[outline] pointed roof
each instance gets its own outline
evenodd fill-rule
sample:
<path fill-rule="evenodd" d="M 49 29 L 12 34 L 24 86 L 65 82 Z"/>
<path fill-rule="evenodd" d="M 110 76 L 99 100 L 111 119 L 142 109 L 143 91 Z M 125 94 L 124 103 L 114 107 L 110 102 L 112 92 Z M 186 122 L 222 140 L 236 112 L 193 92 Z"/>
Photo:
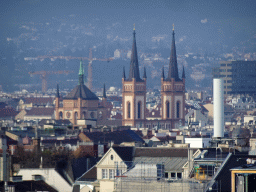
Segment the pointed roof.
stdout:
<path fill-rule="evenodd" d="M 146 79 L 147 77 L 146 72 L 146 68 L 144 66 L 144 71 L 143 78 Z"/>
<path fill-rule="evenodd" d="M 175 36 L 174 29 L 173 27 L 172 40 L 171 53 L 170 57 L 169 70 L 168 75 L 168 79 L 169 81 L 172 77 L 173 79 L 174 77 L 175 81 L 179 81 L 180 80 L 179 77 L 178 73 L 177 58 L 176 54 L 175 39 L 174 34 Z"/>
<path fill-rule="evenodd" d="M 186 79 L 185 78 L 185 70 L 183 65 L 182 78 Z"/>
<path fill-rule="evenodd" d="M 57 98 L 59 98 L 60 97 L 59 92 L 59 85 L 57 84 L 56 97 Z"/>
<path fill-rule="evenodd" d="M 64 99 L 76 99 L 80 98 L 84 100 L 99 100 L 97 96 L 84 85 L 84 72 L 83 67 L 82 60 L 80 61 L 79 76 L 79 84 L 69 93 L 67 95 Z"/>
<path fill-rule="evenodd" d="M 162 69 L 162 73 L 161 78 L 165 79 L 164 70 L 164 66 Z"/>
<path fill-rule="evenodd" d="M 106 93 L 105 87 L 105 83 L 104 82 L 103 91 L 103 98 L 107 98 Z"/>
<path fill-rule="evenodd" d="M 82 65 L 82 60 L 80 60 L 80 66 L 79 71 L 79 75 L 84 75 L 83 64 Z"/>
<path fill-rule="evenodd" d="M 123 78 L 126 79 L 125 71 L 125 67 L 123 67 Z"/>
<path fill-rule="evenodd" d="M 84 83 L 84 72 L 82 60 L 80 60 L 80 65 L 79 72 L 78 76 L 79 74 L 79 86 L 80 84 L 83 85 Z"/>
<path fill-rule="evenodd" d="M 133 78 L 137 81 L 142 81 L 140 77 L 138 61 L 137 51 L 136 42 L 135 33 L 135 29 L 134 27 L 133 36 L 133 41 L 131 57 L 130 68 L 129 75 L 129 79 L 127 80 L 131 81 Z"/>
<path fill-rule="evenodd" d="M 97 96 L 84 85 L 85 84 L 82 84 L 78 85 L 69 93 L 68 94 L 64 99 L 75 99 L 82 98 L 84 100 L 99 100 Z"/>

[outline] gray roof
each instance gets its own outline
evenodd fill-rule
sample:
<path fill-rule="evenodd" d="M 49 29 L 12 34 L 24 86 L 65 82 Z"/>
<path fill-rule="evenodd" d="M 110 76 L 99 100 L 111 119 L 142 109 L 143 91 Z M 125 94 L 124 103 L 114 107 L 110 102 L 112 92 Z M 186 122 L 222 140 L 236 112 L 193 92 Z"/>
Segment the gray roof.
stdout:
<path fill-rule="evenodd" d="M 164 164 L 165 170 L 166 171 L 176 171 L 181 172 L 182 170 L 182 168 L 187 161 L 188 159 L 184 157 L 135 157 L 134 159 L 134 163 L 137 164 L 141 163 L 142 162 L 156 164 Z"/>
<path fill-rule="evenodd" d="M 82 84 L 78 85 L 63 99 L 77 99 L 81 97 L 82 99 L 87 100 L 99 100 L 97 96 L 84 85 Z"/>

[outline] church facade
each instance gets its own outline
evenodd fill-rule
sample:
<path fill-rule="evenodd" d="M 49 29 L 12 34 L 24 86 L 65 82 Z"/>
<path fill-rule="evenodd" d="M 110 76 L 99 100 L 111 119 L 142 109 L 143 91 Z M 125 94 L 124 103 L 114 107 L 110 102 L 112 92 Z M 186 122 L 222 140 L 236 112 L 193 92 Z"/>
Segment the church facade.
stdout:
<path fill-rule="evenodd" d="M 84 72 L 82 62 L 81 60 L 80 64 L 79 75 L 78 73 L 79 82 L 77 86 L 69 93 L 64 97 L 62 102 L 60 102 L 60 99 L 59 88 L 57 84 L 57 89 L 55 105 L 55 119 L 59 120 L 62 119 L 68 119 L 73 125 L 77 125 L 79 120 L 95 121 L 95 124 L 100 122 L 101 120 L 106 119 L 106 109 L 104 105 L 106 104 L 106 99 L 105 86 L 104 84 L 103 94 L 103 98 L 101 103 L 99 102 L 99 98 L 89 89 L 84 84 Z M 86 122 L 82 123 L 83 122 L 80 123 L 86 125 Z"/>
<path fill-rule="evenodd" d="M 156 126 L 160 128 L 167 129 L 176 128 L 185 123 L 185 72 L 183 66 L 182 78 L 179 77 L 178 70 L 176 50 L 174 32 L 173 28 L 172 39 L 171 52 L 169 65 L 169 69 L 166 78 L 165 75 L 164 69 L 163 67 L 161 78 L 161 119 L 147 120 L 145 113 L 146 113 L 146 69 L 144 68 L 143 76 L 141 79 L 140 76 L 139 65 L 138 60 L 136 43 L 135 32 L 134 28 L 133 35 L 133 41 L 131 58 L 129 75 L 126 79 L 125 70 L 123 71 L 122 86 L 122 90 L 123 103 L 122 101 L 123 110 L 122 125 L 125 126 L 138 127 L 136 128 L 143 127 L 152 128 Z"/>

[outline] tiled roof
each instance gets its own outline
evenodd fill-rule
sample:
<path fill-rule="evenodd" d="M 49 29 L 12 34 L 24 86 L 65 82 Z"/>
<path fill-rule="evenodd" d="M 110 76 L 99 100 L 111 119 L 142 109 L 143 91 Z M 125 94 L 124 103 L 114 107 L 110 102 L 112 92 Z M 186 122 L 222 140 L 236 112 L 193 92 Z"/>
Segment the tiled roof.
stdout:
<path fill-rule="evenodd" d="M 77 180 L 79 181 L 93 181 L 97 180 L 97 168 L 98 167 L 94 166 L 90 169 L 83 175 Z"/>
<path fill-rule="evenodd" d="M 160 112 L 160 110 L 158 110 L 154 109 L 150 111 L 147 109 L 146 110 L 146 117 L 153 118 L 160 118 L 161 117 Z"/>
<path fill-rule="evenodd" d="M 113 147 L 113 148 L 115 151 L 123 161 L 132 161 L 133 157 L 133 153 L 134 149 L 133 147 Z"/>
<path fill-rule="evenodd" d="M 134 157 L 187 157 L 188 155 L 188 149 L 184 148 L 168 148 L 150 147 L 144 148 L 146 147 L 142 148 L 136 148 Z"/>
<path fill-rule="evenodd" d="M 38 181 L 34 181 L 30 180 L 32 181 L 13 182 L 8 181 L 8 185 L 13 186 L 15 186 L 15 191 L 18 192 L 24 192 L 40 190 L 41 191 L 58 192 L 58 191 L 53 188 L 49 185 L 43 181 L 42 180 Z M 0 181 L 0 191 L 4 191 L 4 182 L 2 181 Z"/>
<path fill-rule="evenodd" d="M 117 114 L 111 117 L 111 118 L 118 119 L 122 119 L 122 115 L 119 113 L 117 113 Z"/>
<path fill-rule="evenodd" d="M 82 99 L 87 100 L 99 100 L 97 96 L 90 90 L 84 85 L 82 84 L 80 85 L 78 85 L 69 93 L 68 94 L 64 99 L 76 99 L 80 98 L 81 95 Z"/>
<path fill-rule="evenodd" d="M 5 108 L 7 105 L 5 102 L 0 102 L 0 108 Z"/>
<path fill-rule="evenodd" d="M 26 116 L 52 116 L 54 114 L 54 110 L 56 109 L 52 108 L 47 108 L 43 107 L 45 108 L 37 107 L 39 108 L 32 108 L 29 110 L 27 112 Z"/>
<path fill-rule="evenodd" d="M 101 142 L 101 143 L 114 141 L 115 144 L 119 144 L 123 142 L 140 142 L 144 143 L 144 140 L 133 131 L 131 130 L 126 130 L 122 131 L 106 132 L 86 132 L 82 133 L 85 134 L 92 142 L 96 143 Z"/>
<path fill-rule="evenodd" d="M 178 171 L 182 172 L 182 168 L 187 161 L 188 160 L 187 157 L 135 157 L 134 162 L 135 164 L 143 162 L 146 162 L 152 164 L 164 164 L 165 171 Z"/>
<path fill-rule="evenodd" d="M 18 114 L 12 107 L 9 107 L 5 108 L 0 108 L 0 116 L 1 118 L 8 117 L 14 117 Z"/>
<path fill-rule="evenodd" d="M 38 104 L 44 104 L 51 103 L 49 104 L 53 103 L 54 99 L 55 98 L 49 97 L 29 97 L 21 99 L 23 100 L 25 104 L 31 104 L 29 103 Z"/>

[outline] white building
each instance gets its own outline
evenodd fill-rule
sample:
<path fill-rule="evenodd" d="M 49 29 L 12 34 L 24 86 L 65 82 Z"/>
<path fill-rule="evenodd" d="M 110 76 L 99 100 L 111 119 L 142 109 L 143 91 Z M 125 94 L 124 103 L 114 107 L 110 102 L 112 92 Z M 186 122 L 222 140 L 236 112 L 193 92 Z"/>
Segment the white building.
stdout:
<path fill-rule="evenodd" d="M 35 168 L 23 168 L 22 170 L 21 168 L 17 175 L 22 176 L 22 180 L 24 181 L 29 180 L 33 180 L 33 177 L 36 175 L 40 175 L 43 180 L 49 185 L 58 191 L 63 192 L 71 192 L 72 190 L 72 185 L 67 182 L 54 168 L 41 168 L 43 169 Z M 70 183 L 72 183 L 71 179 L 70 178 Z"/>
<path fill-rule="evenodd" d="M 191 144 L 190 145 L 190 147 L 193 148 L 205 148 L 210 146 L 210 144 L 211 138 L 185 138 L 185 143 Z"/>

